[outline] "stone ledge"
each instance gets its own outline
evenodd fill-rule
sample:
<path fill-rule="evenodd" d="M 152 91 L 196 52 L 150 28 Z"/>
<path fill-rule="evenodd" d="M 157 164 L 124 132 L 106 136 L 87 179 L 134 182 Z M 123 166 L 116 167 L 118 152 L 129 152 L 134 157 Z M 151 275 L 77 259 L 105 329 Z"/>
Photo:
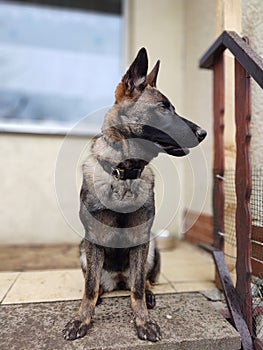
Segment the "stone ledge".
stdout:
<path fill-rule="evenodd" d="M 129 298 L 125 297 L 104 298 L 102 303 L 97 307 L 92 326 L 89 331 L 88 335 L 81 339 L 71 342 L 64 340 L 62 334 L 63 327 L 77 310 L 79 305 L 79 301 L 10 305 L 2 305 L 0 309 L 0 324 L 1 330 L 0 347 L 4 350 L 38 349 L 53 350 L 69 349 L 84 350 L 127 350 L 131 349 L 144 350 L 148 349 L 171 350 L 238 350 L 241 346 L 239 335 L 231 325 L 212 307 L 210 302 L 199 293 L 181 293 L 183 294 L 156 295 L 157 303 L 156 309 L 150 310 L 150 316 L 158 322 L 162 330 L 163 338 L 159 343 L 153 343 L 142 341 L 137 338 L 132 315 Z"/>

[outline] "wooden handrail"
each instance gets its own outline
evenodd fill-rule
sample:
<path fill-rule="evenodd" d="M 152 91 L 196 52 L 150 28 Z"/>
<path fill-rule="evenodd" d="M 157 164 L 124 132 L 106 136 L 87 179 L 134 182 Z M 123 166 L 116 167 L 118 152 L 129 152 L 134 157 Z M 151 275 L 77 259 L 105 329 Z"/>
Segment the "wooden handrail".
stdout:
<path fill-rule="evenodd" d="M 224 31 L 212 45 L 202 57 L 199 62 L 199 67 L 202 68 L 212 69 L 215 63 L 223 53 L 225 49 L 229 49 L 235 57 L 239 62 L 261 87 L 263 89 L 263 61 L 262 57 L 253 50 L 236 32 L 232 31 Z"/>
<path fill-rule="evenodd" d="M 263 88 L 263 60 L 250 46 L 247 38 L 242 39 L 236 32 L 224 31 L 200 60 L 200 68 L 213 69 L 214 82 L 213 87 L 214 93 L 213 97 L 214 111 L 214 182 L 213 201 L 214 217 L 214 250 L 213 254 L 229 308 L 233 321 L 241 336 L 242 350 L 253 350 L 252 338 L 253 333 L 252 320 L 253 322 L 251 283 L 251 216 L 250 205 L 251 183 L 250 140 L 250 121 L 251 117 L 250 100 L 250 76 Z M 237 201 L 236 210 L 236 225 L 237 259 L 236 264 L 237 280 L 236 287 L 233 286 L 224 258 L 224 156 L 224 118 L 225 108 L 224 93 L 225 89 L 224 74 L 224 50 L 228 48 L 235 58 L 235 102 L 236 148 L 235 184 Z M 253 346 L 259 350 L 257 340 Z"/>
<path fill-rule="evenodd" d="M 214 176 L 213 199 L 214 225 L 213 235 L 214 239 L 214 247 L 220 250 L 224 250 L 224 234 L 225 230 L 224 225 L 224 207 L 225 203 L 224 186 L 225 157 L 224 146 L 224 132 L 225 124 L 224 126 L 225 103 L 225 69 L 224 58 L 222 54 L 221 56 L 215 63 L 213 69 L 214 69 L 213 84 L 213 96 L 214 104 L 213 108 L 214 116 L 214 155 L 213 170 Z"/>

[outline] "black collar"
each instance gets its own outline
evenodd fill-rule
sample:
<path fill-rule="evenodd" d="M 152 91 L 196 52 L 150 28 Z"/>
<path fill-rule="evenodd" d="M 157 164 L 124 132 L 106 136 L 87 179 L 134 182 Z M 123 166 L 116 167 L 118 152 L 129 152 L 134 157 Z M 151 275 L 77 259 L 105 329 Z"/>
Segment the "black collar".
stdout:
<path fill-rule="evenodd" d="M 142 171 L 143 173 L 144 167 L 140 168 L 133 168 L 129 169 L 120 167 L 119 166 L 115 167 L 109 162 L 105 160 L 99 159 L 98 160 L 99 163 L 105 171 L 116 178 L 118 180 L 136 179 L 140 178 Z"/>

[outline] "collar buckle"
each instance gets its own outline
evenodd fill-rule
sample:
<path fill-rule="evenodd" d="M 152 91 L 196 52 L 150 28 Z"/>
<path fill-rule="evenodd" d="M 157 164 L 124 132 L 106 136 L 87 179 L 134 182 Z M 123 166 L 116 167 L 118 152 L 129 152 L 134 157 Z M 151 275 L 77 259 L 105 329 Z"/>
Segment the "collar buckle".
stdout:
<path fill-rule="evenodd" d="M 112 176 L 113 176 L 118 180 L 120 180 L 122 177 L 121 169 L 117 168 L 112 168 Z"/>
<path fill-rule="evenodd" d="M 135 179 L 141 178 L 140 177 L 143 170 L 144 169 L 139 168 L 133 169 L 127 169 L 115 168 L 111 167 L 111 175 L 115 177 L 118 180 Z"/>

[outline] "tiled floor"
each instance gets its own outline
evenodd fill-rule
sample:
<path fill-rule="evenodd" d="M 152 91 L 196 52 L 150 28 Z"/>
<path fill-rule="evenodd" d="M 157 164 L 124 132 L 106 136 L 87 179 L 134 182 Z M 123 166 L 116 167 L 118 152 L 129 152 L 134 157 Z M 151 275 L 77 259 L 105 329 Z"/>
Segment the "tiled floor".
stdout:
<path fill-rule="evenodd" d="M 82 298 L 83 282 L 83 276 L 80 268 L 76 269 L 70 269 L 60 269 L 17 272 L 0 272 L 0 300 L 2 304 L 8 304 L 72 300 L 76 300 Z M 165 251 L 161 252 L 161 259 L 162 263 L 161 270 L 162 271 L 159 282 L 153 289 L 156 294 L 162 294 L 180 292 L 190 292 L 216 289 L 214 282 L 214 265 L 212 257 L 207 253 L 195 247 L 184 242 L 180 242 L 174 251 Z M 127 295 L 129 292 L 113 292 L 106 296 Z"/>

